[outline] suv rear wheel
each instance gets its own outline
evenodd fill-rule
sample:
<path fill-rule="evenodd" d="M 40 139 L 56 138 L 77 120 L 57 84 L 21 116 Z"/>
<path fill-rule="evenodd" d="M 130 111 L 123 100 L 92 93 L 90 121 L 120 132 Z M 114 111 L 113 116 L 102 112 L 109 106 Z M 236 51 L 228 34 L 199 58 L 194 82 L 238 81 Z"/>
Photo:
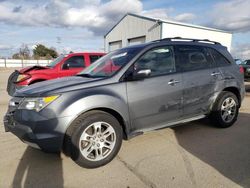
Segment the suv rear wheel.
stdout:
<path fill-rule="evenodd" d="M 218 97 L 218 98 L 215 103 L 214 106 L 213 110 L 210 116 L 210 118 L 215 126 L 222 128 L 226 128 L 232 126 L 237 119 L 239 110 L 239 103 L 238 99 L 233 92 L 223 91 Z"/>
<path fill-rule="evenodd" d="M 71 136 L 71 158 L 78 164 L 83 167 L 88 168 L 94 168 L 102 166 L 110 162 L 118 153 L 121 146 L 122 140 L 122 128 L 120 124 L 115 117 L 105 112 L 99 111 L 93 111 L 86 114 L 79 116 L 76 121 L 73 122 L 71 126 L 73 126 L 74 130 Z"/>

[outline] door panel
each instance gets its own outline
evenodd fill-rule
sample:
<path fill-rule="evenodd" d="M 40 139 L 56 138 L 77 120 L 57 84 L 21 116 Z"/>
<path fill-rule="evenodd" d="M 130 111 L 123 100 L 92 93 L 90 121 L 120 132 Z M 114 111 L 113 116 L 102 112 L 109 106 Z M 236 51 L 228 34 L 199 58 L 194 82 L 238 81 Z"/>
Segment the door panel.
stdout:
<path fill-rule="evenodd" d="M 144 70 L 151 72 L 151 75 L 144 80 L 130 81 L 127 82 L 127 91 L 129 110 L 132 127 L 132 129 L 137 130 L 153 129 L 161 127 L 168 122 L 178 119 L 182 113 L 181 107 L 182 95 L 182 78 L 181 74 L 176 70 L 173 46 L 163 46 L 155 48 L 149 50 L 140 57 L 135 63 L 132 67 L 133 74 L 135 74 Z"/>
<path fill-rule="evenodd" d="M 182 75 L 183 77 L 183 114 L 184 118 L 191 117 L 198 115 L 208 113 L 210 105 L 213 99 L 216 89 L 216 82 L 220 74 L 219 70 L 216 67 L 211 57 L 209 52 L 204 47 L 200 46 L 179 45 L 174 49 L 176 49 L 178 65 L 179 65 L 183 73 Z"/>
<path fill-rule="evenodd" d="M 167 123 L 177 119 L 181 116 L 182 112 L 181 107 L 182 87 L 181 78 L 181 74 L 176 74 L 174 75 L 170 75 L 151 78 L 140 81 L 127 82 L 127 91 L 129 110 L 131 122 L 133 129 L 140 130 L 151 128 L 156 128 L 161 126 Z M 180 82 L 174 85 L 170 85 L 167 83 L 173 79 Z"/>
<path fill-rule="evenodd" d="M 218 71 L 217 67 L 212 69 L 199 70 L 190 72 L 183 73 L 183 115 L 188 117 L 191 116 L 207 113 L 209 109 L 211 103 L 212 103 L 214 95 L 216 91 L 216 84 L 217 76 L 212 76 L 212 74 L 217 72 Z"/>

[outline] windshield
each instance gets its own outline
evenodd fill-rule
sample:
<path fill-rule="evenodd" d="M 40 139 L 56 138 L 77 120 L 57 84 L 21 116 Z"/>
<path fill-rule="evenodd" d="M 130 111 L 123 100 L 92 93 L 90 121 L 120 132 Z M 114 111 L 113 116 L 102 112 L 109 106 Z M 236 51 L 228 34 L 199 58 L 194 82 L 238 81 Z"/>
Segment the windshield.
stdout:
<path fill-rule="evenodd" d="M 109 77 L 113 75 L 117 72 L 125 65 L 139 52 L 141 48 L 137 47 L 138 48 L 129 48 L 121 49 L 111 52 L 108 54 L 104 56 L 88 67 L 78 74 L 79 75 L 91 77 Z"/>
<path fill-rule="evenodd" d="M 66 55 L 61 55 L 55 59 L 46 66 L 49 67 L 53 67 L 63 60 L 63 59 L 65 56 Z"/>

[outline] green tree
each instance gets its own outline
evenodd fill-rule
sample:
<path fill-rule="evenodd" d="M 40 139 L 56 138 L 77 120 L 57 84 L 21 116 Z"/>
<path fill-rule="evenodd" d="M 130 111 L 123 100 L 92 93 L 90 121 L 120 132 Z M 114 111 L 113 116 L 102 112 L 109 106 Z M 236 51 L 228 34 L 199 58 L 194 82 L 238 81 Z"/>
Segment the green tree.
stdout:
<path fill-rule="evenodd" d="M 48 48 L 45 46 L 41 44 L 38 44 L 33 50 L 34 57 L 37 58 L 46 58 L 44 57 L 50 58 L 48 57 L 54 58 L 58 57 L 58 54 L 54 48 Z"/>

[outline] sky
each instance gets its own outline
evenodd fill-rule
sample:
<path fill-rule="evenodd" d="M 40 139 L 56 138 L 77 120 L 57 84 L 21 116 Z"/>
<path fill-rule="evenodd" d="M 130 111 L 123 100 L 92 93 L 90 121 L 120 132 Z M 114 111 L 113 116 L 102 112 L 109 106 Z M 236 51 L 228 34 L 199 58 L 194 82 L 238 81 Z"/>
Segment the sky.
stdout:
<path fill-rule="evenodd" d="M 70 51 L 76 52 L 85 51 L 104 51 L 104 40 L 103 36 L 127 13 L 133 13 L 151 17 L 177 21 L 186 23 L 190 23 L 225 30 L 233 33 L 232 49 L 232 53 L 235 58 L 240 58 L 245 59 L 250 58 L 250 0 L 190 0 L 186 1 L 180 0 L 39 0 L 0 0 L 0 57 L 9 57 L 18 51 L 22 44 L 26 44 L 31 50 L 38 44 L 43 44 L 49 47 L 54 47 L 60 52 L 68 53 Z"/>

